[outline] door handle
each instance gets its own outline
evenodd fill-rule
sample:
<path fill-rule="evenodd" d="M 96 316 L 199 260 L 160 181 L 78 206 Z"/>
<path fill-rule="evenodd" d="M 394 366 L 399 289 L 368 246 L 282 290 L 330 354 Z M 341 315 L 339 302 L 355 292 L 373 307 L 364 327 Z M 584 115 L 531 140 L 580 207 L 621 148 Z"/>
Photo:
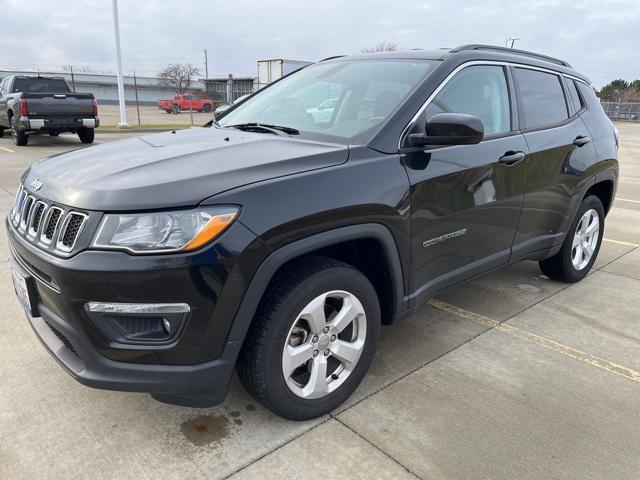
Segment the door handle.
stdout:
<path fill-rule="evenodd" d="M 587 136 L 581 136 L 583 135 L 576 137 L 573 142 L 574 146 L 581 147 L 587 144 L 591 141 L 591 138 Z"/>
<path fill-rule="evenodd" d="M 507 151 L 503 156 L 499 158 L 499 163 L 509 166 L 513 165 L 519 162 L 525 158 L 525 153 L 521 151 Z"/>

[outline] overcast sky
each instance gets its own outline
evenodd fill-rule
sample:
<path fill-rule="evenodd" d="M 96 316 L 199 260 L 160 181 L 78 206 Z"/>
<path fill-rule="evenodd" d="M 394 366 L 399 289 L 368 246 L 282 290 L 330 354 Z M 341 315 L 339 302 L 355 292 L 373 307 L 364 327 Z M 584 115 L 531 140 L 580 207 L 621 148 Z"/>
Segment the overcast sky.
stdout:
<path fill-rule="evenodd" d="M 560 57 L 591 78 L 597 88 L 615 78 L 640 79 L 640 0 L 537 0 L 533 1 L 473 0 L 426 1 L 414 0 L 324 0 L 317 2 L 301 0 L 194 0 L 184 1 L 152 0 L 119 0 L 123 62 L 126 72 L 136 69 L 139 74 L 155 74 L 169 62 L 191 62 L 203 69 L 203 47 L 209 51 L 209 75 L 255 74 L 257 59 L 286 58 L 313 61 L 332 55 L 355 53 L 380 41 L 393 41 L 406 48 L 427 48 L 450 47 L 468 43 L 503 45 L 508 36 L 519 37 L 516 47 Z M 53 2 L 49 0 L 0 0 L 0 17 L 3 25 L 0 67 L 25 67 L 58 70 L 63 64 L 115 71 L 115 61 L 111 0 L 82 0 Z"/>

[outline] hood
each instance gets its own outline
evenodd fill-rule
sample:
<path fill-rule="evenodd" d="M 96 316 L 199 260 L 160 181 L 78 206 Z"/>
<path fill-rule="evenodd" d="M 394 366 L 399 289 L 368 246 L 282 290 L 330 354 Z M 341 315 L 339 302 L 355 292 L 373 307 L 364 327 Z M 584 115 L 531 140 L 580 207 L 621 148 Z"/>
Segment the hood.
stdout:
<path fill-rule="evenodd" d="M 25 187 L 30 190 L 29 184 L 37 178 L 43 184 L 36 194 L 51 201 L 82 209 L 108 211 L 149 209 L 194 206 L 210 196 L 238 187 L 270 179 L 344 163 L 348 157 L 348 146 L 329 144 L 292 137 L 239 131 L 212 127 L 191 129 L 150 135 L 113 142 L 78 150 L 46 159 L 34 164 L 22 179 Z"/>

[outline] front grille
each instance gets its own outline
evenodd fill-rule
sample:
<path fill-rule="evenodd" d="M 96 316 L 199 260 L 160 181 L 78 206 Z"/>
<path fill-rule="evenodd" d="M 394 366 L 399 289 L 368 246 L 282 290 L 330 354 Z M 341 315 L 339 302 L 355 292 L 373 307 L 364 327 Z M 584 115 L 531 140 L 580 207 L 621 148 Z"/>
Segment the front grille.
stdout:
<path fill-rule="evenodd" d="M 77 352 L 70 341 L 69 341 L 67 337 L 60 332 L 48 323 L 47 324 L 47 325 L 51 330 L 65 346 L 67 348 L 77 357 L 80 358 Z"/>
<path fill-rule="evenodd" d="M 67 210 L 61 206 L 49 204 L 46 200 L 38 198 L 28 192 L 24 187 L 20 185 L 10 217 L 12 223 L 19 233 L 37 245 L 44 249 L 52 248 L 54 252 L 68 255 L 72 252 L 87 221 L 88 215 L 80 212 Z"/>

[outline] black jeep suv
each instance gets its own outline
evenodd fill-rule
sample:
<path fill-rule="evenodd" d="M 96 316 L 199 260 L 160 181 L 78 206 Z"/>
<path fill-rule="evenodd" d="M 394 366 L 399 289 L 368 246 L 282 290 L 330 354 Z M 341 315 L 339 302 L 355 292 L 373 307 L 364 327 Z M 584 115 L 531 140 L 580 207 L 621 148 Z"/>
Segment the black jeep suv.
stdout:
<path fill-rule="evenodd" d="M 617 136 L 587 79 L 563 61 L 527 52 L 472 44 L 451 50 L 397 52 L 332 58 L 310 65 L 253 94 L 204 128 L 150 135 L 72 152 L 36 163 L 24 174 L 8 224 L 14 284 L 35 333 L 61 366 L 83 384 L 100 388 L 146 392 L 167 403 L 207 406 L 223 401 L 235 366 L 247 391 L 274 413 L 294 420 L 315 417 L 336 408 L 355 390 L 372 362 L 380 327 L 410 314 L 422 301 L 451 286 L 522 259 L 535 259 L 548 277 L 571 283 L 584 278 L 596 260 L 617 183 Z"/>

